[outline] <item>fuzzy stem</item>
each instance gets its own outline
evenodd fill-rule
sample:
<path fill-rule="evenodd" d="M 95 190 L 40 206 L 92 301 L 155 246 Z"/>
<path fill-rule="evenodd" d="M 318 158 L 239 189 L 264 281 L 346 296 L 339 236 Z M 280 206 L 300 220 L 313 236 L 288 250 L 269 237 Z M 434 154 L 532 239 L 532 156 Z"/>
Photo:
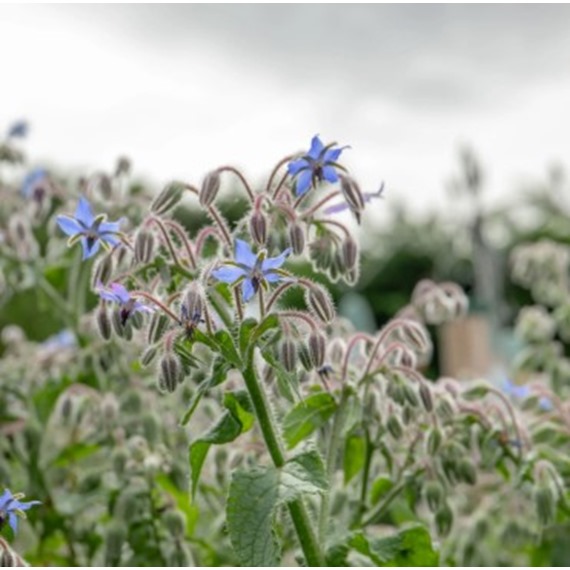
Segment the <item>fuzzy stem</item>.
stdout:
<path fill-rule="evenodd" d="M 208 212 L 212 218 L 213 218 L 221 232 L 227 245 L 231 247 L 231 239 L 228 228 L 226 223 L 221 216 L 219 212 L 213 205 L 208 208 Z"/>
<path fill-rule="evenodd" d="M 247 181 L 241 172 L 236 168 L 232 166 L 223 166 L 217 169 L 221 174 L 223 171 L 231 172 L 239 178 L 243 185 L 248 195 L 250 201 L 253 202 L 255 201 L 255 196 L 252 190 Z"/>
<path fill-rule="evenodd" d="M 341 191 L 335 191 L 328 195 L 318 202 L 308 210 L 303 213 L 301 217 L 304 218 L 309 217 L 314 214 L 317 210 L 329 201 L 336 197 L 341 195 Z"/>
<path fill-rule="evenodd" d="M 288 155 L 279 161 L 274 168 L 271 173 L 266 186 L 266 192 L 269 193 L 274 179 L 277 174 L 278 170 L 287 162 L 288 162 L 298 155 Z M 278 192 L 280 186 L 279 184 L 276 190 Z"/>
<path fill-rule="evenodd" d="M 247 366 L 242 372 L 245 383 L 253 404 L 257 419 L 267 448 L 275 467 L 280 468 L 286 464 L 286 458 L 277 430 L 277 425 L 265 393 L 258 379 L 254 366 L 253 349 L 247 360 Z M 290 514 L 308 566 L 325 566 L 325 560 L 310 520 L 310 516 L 302 499 L 299 498 L 288 504 Z"/>

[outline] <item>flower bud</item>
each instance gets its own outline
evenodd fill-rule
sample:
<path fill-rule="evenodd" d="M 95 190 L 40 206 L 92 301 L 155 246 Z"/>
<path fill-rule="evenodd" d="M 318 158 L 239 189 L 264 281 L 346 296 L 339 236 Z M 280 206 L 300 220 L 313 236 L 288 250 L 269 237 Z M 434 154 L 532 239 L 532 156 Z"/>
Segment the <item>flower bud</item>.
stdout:
<path fill-rule="evenodd" d="M 441 432 L 438 428 L 433 428 L 428 435 L 427 440 L 427 446 L 428 454 L 433 457 L 438 451 L 440 449 L 443 438 Z"/>
<path fill-rule="evenodd" d="M 123 546 L 126 540 L 126 532 L 125 525 L 118 521 L 112 521 L 106 530 L 105 543 L 105 566 L 115 566 L 119 563 Z"/>
<path fill-rule="evenodd" d="M 392 414 L 388 419 L 387 424 L 387 429 L 394 439 L 400 439 L 403 434 L 403 429 L 401 424 L 396 415 Z"/>
<path fill-rule="evenodd" d="M 143 404 L 139 391 L 133 389 L 128 391 L 125 395 L 121 405 L 121 411 L 130 414 L 137 415 L 141 413 Z"/>
<path fill-rule="evenodd" d="M 308 372 L 312 370 L 314 366 L 310 353 L 309 348 L 305 343 L 301 343 L 299 347 L 298 355 L 301 363 L 304 369 Z"/>
<path fill-rule="evenodd" d="M 114 260 L 112 254 L 107 254 L 100 257 L 93 266 L 92 281 L 93 289 L 100 283 L 107 285 L 111 279 L 114 269 Z"/>
<path fill-rule="evenodd" d="M 539 521 L 544 526 L 551 524 L 555 520 L 556 512 L 556 500 L 555 495 L 550 485 L 540 484 L 534 488 L 533 495 Z"/>
<path fill-rule="evenodd" d="M 438 415 L 443 421 L 450 420 L 454 417 L 455 413 L 454 414 L 454 409 L 452 405 L 449 400 L 445 397 L 441 397 L 438 402 L 437 406 L 436 411 Z"/>
<path fill-rule="evenodd" d="M 409 405 L 415 408 L 419 406 L 420 402 L 417 394 L 415 390 L 412 386 L 405 382 L 402 386 L 405 399 Z"/>
<path fill-rule="evenodd" d="M 201 286 L 196 282 L 192 282 L 187 289 L 184 298 L 183 303 L 184 307 L 183 311 L 186 311 L 187 318 L 193 322 L 199 322 L 204 311 L 205 298 Z"/>
<path fill-rule="evenodd" d="M 184 191 L 184 185 L 179 182 L 171 182 L 155 197 L 150 206 L 150 211 L 158 215 L 163 215 L 176 206 L 181 199 Z"/>
<path fill-rule="evenodd" d="M 323 334 L 317 331 L 312 331 L 309 336 L 308 341 L 308 345 L 310 358 L 312 363 L 315 368 L 320 368 L 324 364 L 326 349 L 326 339 Z"/>
<path fill-rule="evenodd" d="M 113 469 L 117 476 L 122 476 L 125 470 L 128 458 L 127 454 L 125 450 L 121 448 L 118 448 L 114 450 L 112 457 L 112 463 Z"/>
<path fill-rule="evenodd" d="M 303 252 L 305 245 L 305 233 L 302 227 L 297 223 L 292 223 L 289 228 L 289 241 L 293 250 L 294 254 L 299 255 Z"/>
<path fill-rule="evenodd" d="M 427 482 L 424 488 L 425 497 L 429 508 L 432 513 L 436 512 L 443 506 L 444 502 L 444 498 L 445 494 L 442 485 L 437 481 L 433 480 Z"/>
<path fill-rule="evenodd" d="M 15 553 L 7 547 L 3 547 L 0 557 L 0 567 L 15 567 L 19 566 Z M 0 546 L 2 546 L 1 542 Z"/>
<path fill-rule="evenodd" d="M 280 359 L 285 369 L 289 372 L 294 372 L 296 368 L 297 362 L 297 352 L 295 343 L 289 338 L 285 338 L 281 343 L 280 350 Z"/>
<path fill-rule="evenodd" d="M 218 169 L 207 174 L 202 184 L 199 194 L 199 201 L 202 206 L 207 207 L 211 206 L 217 196 L 220 186 L 220 174 Z"/>
<path fill-rule="evenodd" d="M 61 408 L 61 416 L 64 424 L 68 423 L 71 417 L 73 410 L 73 402 L 71 396 L 65 396 Z"/>
<path fill-rule="evenodd" d="M 143 367 L 149 366 L 154 360 L 158 352 L 158 346 L 148 346 L 145 350 L 141 356 L 140 361 Z"/>
<path fill-rule="evenodd" d="M 134 245 L 134 255 L 136 263 L 146 264 L 152 261 L 155 248 L 155 239 L 153 233 L 144 229 L 137 232 Z"/>
<path fill-rule="evenodd" d="M 335 317 L 335 313 L 334 306 L 329 293 L 321 285 L 312 285 L 305 294 L 305 298 L 308 308 L 325 324 L 332 322 Z"/>
<path fill-rule="evenodd" d="M 352 237 L 347 237 L 342 244 L 342 258 L 344 266 L 347 270 L 353 269 L 356 265 L 358 258 L 358 245 Z"/>
<path fill-rule="evenodd" d="M 108 312 L 105 306 L 100 305 L 96 313 L 96 320 L 99 332 L 104 340 L 109 340 L 111 336 L 112 331 L 111 326 L 111 322 L 108 315 Z"/>
<path fill-rule="evenodd" d="M 149 344 L 153 344 L 160 340 L 166 331 L 168 327 L 169 321 L 169 317 L 162 312 L 156 311 L 151 317 L 149 326 L 147 339 Z"/>
<path fill-rule="evenodd" d="M 261 211 L 256 209 L 253 213 L 251 217 L 249 222 L 250 228 L 250 232 L 254 240 L 258 245 L 262 246 L 266 246 L 267 234 L 267 225 L 266 218 Z"/>
<path fill-rule="evenodd" d="M 445 503 L 436 514 L 435 519 L 436 526 L 439 536 L 447 536 L 451 529 L 453 522 L 453 513 L 449 506 Z"/>
<path fill-rule="evenodd" d="M 402 411 L 402 421 L 405 426 L 411 425 L 410 424 L 415 417 L 415 413 L 413 408 L 408 405 L 405 405 Z"/>
<path fill-rule="evenodd" d="M 427 412 L 431 412 L 433 409 L 433 398 L 431 392 L 431 390 L 425 381 L 420 384 L 419 392 L 420 398 L 424 408 Z"/>
<path fill-rule="evenodd" d="M 360 223 L 361 213 L 365 205 L 364 199 L 361 191 L 357 183 L 351 178 L 344 175 L 340 175 L 341 191 L 349 207 L 355 216 L 358 223 Z"/>
<path fill-rule="evenodd" d="M 152 445 L 157 442 L 158 438 L 160 434 L 160 424 L 159 420 L 155 414 L 150 412 L 143 416 L 142 420 L 142 424 L 144 435 L 147 441 Z"/>
<path fill-rule="evenodd" d="M 159 386 L 172 394 L 183 378 L 183 371 L 181 363 L 178 357 L 172 353 L 167 353 L 162 358 L 159 365 Z"/>
<path fill-rule="evenodd" d="M 464 458 L 458 462 L 457 470 L 460 480 L 470 485 L 475 485 L 477 480 L 477 476 L 476 469 L 472 461 L 466 458 Z"/>

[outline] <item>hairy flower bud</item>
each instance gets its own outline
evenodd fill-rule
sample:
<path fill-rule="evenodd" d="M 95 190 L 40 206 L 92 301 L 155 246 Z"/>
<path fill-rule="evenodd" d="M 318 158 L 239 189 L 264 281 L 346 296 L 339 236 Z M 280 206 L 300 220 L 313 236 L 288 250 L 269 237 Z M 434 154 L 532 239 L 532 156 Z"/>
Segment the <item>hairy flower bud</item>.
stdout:
<path fill-rule="evenodd" d="M 400 439 L 403 434 L 403 429 L 401 424 L 396 415 L 393 414 L 388 418 L 386 427 L 394 439 Z"/>
<path fill-rule="evenodd" d="M 293 250 L 296 255 L 300 255 L 303 251 L 305 246 L 305 233 L 302 226 L 295 222 L 290 225 L 289 230 L 289 241 Z"/>
<path fill-rule="evenodd" d="M 125 470 L 128 458 L 127 454 L 125 450 L 121 448 L 114 449 L 112 456 L 112 465 L 115 472 L 118 477 L 122 476 Z"/>
<path fill-rule="evenodd" d="M 415 390 L 412 386 L 407 383 L 403 383 L 403 391 L 405 399 L 408 403 L 408 404 L 414 408 L 419 407 L 420 403 L 418 396 Z"/>
<path fill-rule="evenodd" d="M 146 264 L 152 261 L 155 249 L 155 239 L 153 233 L 144 229 L 137 232 L 134 245 L 134 255 L 136 263 Z"/>
<path fill-rule="evenodd" d="M 346 270 L 352 270 L 356 265 L 358 258 L 358 246 L 356 242 L 353 238 L 349 236 L 344 241 L 342 244 L 342 258 L 344 266 Z"/>
<path fill-rule="evenodd" d="M 422 382 L 419 388 L 419 392 L 420 398 L 424 408 L 427 412 L 431 412 L 433 409 L 433 398 L 431 393 L 431 389 L 429 387 L 426 382 Z"/>
<path fill-rule="evenodd" d="M 219 171 L 215 170 L 207 174 L 202 184 L 199 194 L 199 201 L 202 206 L 207 207 L 211 206 L 215 200 L 220 189 L 221 179 Z"/>
<path fill-rule="evenodd" d="M 458 462 L 457 470 L 460 480 L 470 485 L 475 485 L 477 480 L 477 475 L 475 467 L 471 460 L 467 458 L 463 458 Z"/>
<path fill-rule="evenodd" d="M 267 223 L 265 215 L 261 211 L 256 209 L 253 213 L 250 219 L 249 224 L 250 228 L 250 232 L 254 241 L 260 246 L 265 246 L 267 239 Z"/>
<path fill-rule="evenodd" d="M 158 352 L 158 346 L 148 346 L 142 354 L 140 360 L 141 364 L 145 367 L 149 366 L 154 360 Z"/>
<path fill-rule="evenodd" d="M 163 215 L 176 206 L 181 199 L 184 191 L 184 185 L 179 182 L 171 182 L 155 197 L 150 206 L 150 211 L 158 215 Z"/>
<path fill-rule="evenodd" d="M 544 526 L 551 524 L 555 520 L 556 512 L 556 499 L 555 494 L 551 486 L 543 484 L 538 484 L 533 491 L 533 496 L 539 521 Z"/>
<path fill-rule="evenodd" d="M 193 322 L 199 322 L 204 312 L 205 296 L 201 286 L 197 282 L 193 281 L 188 287 L 185 293 L 183 301 L 184 310 L 186 313 L 187 318 Z"/>
<path fill-rule="evenodd" d="M 295 343 L 289 338 L 285 338 L 281 343 L 279 352 L 281 361 L 285 369 L 289 372 L 294 372 L 296 368 L 297 364 L 297 351 Z"/>
<path fill-rule="evenodd" d="M 15 567 L 19 566 L 15 553 L 8 547 L 4 547 L 1 553 L 0 558 L 0 567 Z M 0 546 L 2 546 L 1 542 Z"/>
<path fill-rule="evenodd" d="M 167 329 L 169 324 L 169 317 L 163 313 L 157 311 L 151 316 L 148 332 L 147 339 L 149 344 L 153 344 L 160 340 Z"/>
<path fill-rule="evenodd" d="M 115 566 L 119 564 L 122 549 L 127 537 L 126 534 L 126 529 L 124 524 L 118 521 L 112 521 L 106 529 L 105 544 L 105 566 Z"/>
<path fill-rule="evenodd" d="M 326 351 L 326 340 L 325 336 L 321 333 L 317 331 L 312 331 L 309 336 L 308 341 L 309 354 L 314 367 L 319 369 L 324 363 Z"/>
<path fill-rule="evenodd" d="M 452 528 L 453 522 L 453 513 L 449 506 L 445 503 L 437 512 L 435 518 L 436 527 L 439 535 L 442 536 L 447 536 Z"/>
<path fill-rule="evenodd" d="M 364 199 L 361 191 L 357 183 L 352 178 L 340 174 L 341 190 L 346 202 L 356 218 L 357 222 L 360 223 L 361 215 L 365 205 Z"/>
<path fill-rule="evenodd" d="M 307 372 L 312 370 L 314 366 L 310 353 L 309 347 L 304 343 L 300 343 L 298 353 L 299 359 L 303 367 Z"/>
<path fill-rule="evenodd" d="M 114 269 L 114 260 L 112 254 L 107 254 L 100 257 L 95 263 L 93 267 L 92 280 L 92 287 L 95 288 L 100 283 L 107 285 L 111 279 Z"/>
<path fill-rule="evenodd" d="M 433 457 L 440 449 L 443 438 L 441 431 L 435 427 L 429 432 L 427 439 L 427 450 L 429 455 Z"/>
<path fill-rule="evenodd" d="M 96 320 L 99 332 L 104 340 L 109 340 L 111 336 L 112 331 L 111 324 L 106 307 L 102 305 L 100 305 L 96 313 Z"/>
<path fill-rule="evenodd" d="M 162 358 L 159 364 L 159 387 L 173 394 L 178 384 L 183 380 L 183 370 L 179 357 L 173 353 L 166 353 Z"/>
<path fill-rule="evenodd" d="M 333 303 L 329 293 L 321 285 L 312 285 L 307 291 L 305 295 L 305 300 L 312 313 L 316 316 L 324 323 L 329 323 L 333 321 L 335 317 L 335 312 Z"/>
<path fill-rule="evenodd" d="M 444 500 L 445 495 L 444 490 L 440 482 L 432 480 L 427 482 L 424 488 L 425 497 L 429 508 L 432 513 L 436 512 L 443 506 Z"/>

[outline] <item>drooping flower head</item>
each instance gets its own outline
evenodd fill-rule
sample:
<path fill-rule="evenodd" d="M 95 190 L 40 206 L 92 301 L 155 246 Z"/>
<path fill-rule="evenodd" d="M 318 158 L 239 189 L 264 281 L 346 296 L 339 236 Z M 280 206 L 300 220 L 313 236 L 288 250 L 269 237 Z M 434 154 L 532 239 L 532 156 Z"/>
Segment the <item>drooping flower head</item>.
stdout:
<path fill-rule="evenodd" d="M 323 213 L 327 215 L 336 214 L 344 211 L 350 209 L 354 213 L 358 221 L 360 218 L 360 213 L 350 201 L 346 200 L 345 201 L 328 207 L 323 210 Z M 364 205 L 370 202 L 376 198 L 383 198 L 384 184 L 382 184 L 377 192 L 362 193 L 362 198 Z"/>
<path fill-rule="evenodd" d="M 290 248 L 286 249 L 283 253 L 276 257 L 272 258 L 265 258 L 265 254 L 263 251 L 256 255 L 252 251 L 250 245 L 246 242 L 236 238 L 235 257 L 235 261 L 226 262 L 223 266 L 213 271 L 212 274 L 216 279 L 226 283 L 233 283 L 242 278 L 242 295 L 245 302 L 249 301 L 259 289 L 260 286 L 266 286 L 266 283 L 276 283 L 284 277 L 277 271 L 283 264 L 288 256 L 292 252 Z"/>
<path fill-rule="evenodd" d="M 95 217 L 88 201 L 83 197 L 81 197 L 74 216 L 63 215 L 57 216 L 57 222 L 59 226 L 66 235 L 70 236 L 70 245 L 80 238 L 83 249 L 83 260 L 91 257 L 95 255 L 99 249 L 101 242 L 112 247 L 120 243 L 118 236 L 121 220 L 114 222 L 105 222 L 106 216 L 102 215 Z"/>
<path fill-rule="evenodd" d="M 325 180 L 334 184 L 340 179 L 336 171 L 345 169 L 336 162 L 340 156 L 345 147 L 339 147 L 335 148 L 336 144 L 334 143 L 324 146 L 318 135 L 315 135 L 312 140 L 310 149 L 307 154 L 293 161 L 288 164 L 288 173 L 295 178 L 295 191 L 297 196 L 301 196 L 307 192 L 311 187 L 315 187 L 317 183 Z"/>
<path fill-rule="evenodd" d="M 4 493 L 0 497 L 0 529 L 7 520 L 14 533 L 17 532 L 18 517 L 25 518 L 25 511 L 29 509 L 33 506 L 41 504 L 39 501 L 23 502 L 19 500 L 25 496 L 22 493 L 12 494 L 9 489 L 5 489 Z"/>
<path fill-rule="evenodd" d="M 20 191 L 22 196 L 28 199 L 33 196 L 36 197 L 39 193 L 43 193 L 48 182 L 48 173 L 46 169 L 42 168 L 35 168 L 27 174 L 22 183 L 22 186 Z"/>
<path fill-rule="evenodd" d="M 154 309 L 146 305 L 137 299 L 132 297 L 125 287 L 119 283 L 112 283 L 106 288 L 102 283 L 98 283 L 96 288 L 97 292 L 102 299 L 113 302 L 118 303 L 120 307 L 121 324 L 124 326 L 130 316 L 137 312 L 144 312 L 148 313 L 153 312 Z"/>

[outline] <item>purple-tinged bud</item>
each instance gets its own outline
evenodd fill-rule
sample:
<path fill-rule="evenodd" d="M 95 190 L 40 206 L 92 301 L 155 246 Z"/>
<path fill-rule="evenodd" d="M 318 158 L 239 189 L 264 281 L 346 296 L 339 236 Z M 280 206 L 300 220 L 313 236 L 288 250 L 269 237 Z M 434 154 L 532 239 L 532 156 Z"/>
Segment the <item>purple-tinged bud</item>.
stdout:
<path fill-rule="evenodd" d="M 122 156 L 117 159 L 117 162 L 115 168 L 115 176 L 120 176 L 124 174 L 126 175 L 130 174 L 132 166 L 131 162 L 129 158 L 124 156 Z"/>
<path fill-rule="evenodd" d="M 401 424 L 396 415 L 392 414 L 388 419 L 386 426 L 389 432 L 393 438 L 397 440 L 401 438 L 403 434 L 403 429 Z"/>
<path fill-rule="evenodd" d="M 428 505 L 429 510 L 433 513 L 437 512 L 444 504 L 444 499 L 445 495 L 444 490 L 440 482 L 431 480 L 427 482 L 425 486 L 424 490 L 426 501 Z"/>
<path fill-rule="evenodd" d="M 205 300 L 205 296 L 202 288 L 198 283 L 194 281 L 188 287 L 184 296 L 183 304 L 184 308 L 183 311 L 186 311 L 187 318 L 193 322 L 199 323 L 204 312 Z"/>
<path fill-rule="evenodd" d="M 305 300 L 310 311 L 325 324 L 327 324 L 333 321 L 335 317 L 335 312 L 332 300 L 328 291 L 319 285 L 313 285 L 306 291 Z"/>
<path fill-rule="evenodd" d="M 281 361 L 285 369 L 289 372 L 293 372 L 296 370 L 297 362 L 297 349 L 295 343 L 289 338 L 285 338 L 281 343 L 279 352 Z"/>
<path fill-rule="evenodd" d="M 361 190 L 355 180 L 345 175 L 340 175 L 341 186 L 341 190 L 346 201 L 349 207 L 355 216 L 358 223 L 360 223 L 361 213 L 364 209 L 365 203 Z"/>
<path fill-rule="evenodd" d="M 419 407 L 420 403 L 418 396 L 415 390 L 412 386 L 405 382 L 402 386 L 405 399 L 409 405 L 415 408 Z"/>
<path fill-rule="evenodd" d="M 427 412 L 432 412 L 433 408 L 433 398 L 431 392 L 431 390 L 428 385 L 423 381 L 420 385 L 419 392 L 420 398 L 424 407 Z"/>
<path fill-rule="evenodd" d="M 435 518 L 436 527 L 439 535 L 442 536 L 447 536 L 452 528 L 453 522 L 453 513 L 449 506 L 445 502 L 442 507 L 437 511 Z"/>
<path fill-rule="evenodd" d="M 334 364 L 339 364 L 343 362 L 346 352 L 347 347 L 345 341 L 341 338 L 337 337 L 332 340 L 329 344 L 328 349 L 328 359 Z"/>
<path fill-rule="evenodd" d="M 141 366 L 145 367 L 149 366 L 154 360 L 158 352 L 158 346 L 151 346 L 146 348 L 140 358 Z"/>
<path fill-rule="evenodd" d="M 4 547 L 4 548 L 0 557 L 0 567 L 16 567 L 19 565 L 15 554 L 11 549 Z"/>
<path fill-rule="evenodd" d="M 305 246 L 305 233 L 303 229 L 300 224 L 296 223 L 292 223 L 289 228 L 289 241 L 295 255 L 299 255 L 303 253 Z"/>
<path fill-rule="evenodd" d="M 325 336 L 321 333 L 317 331 L 312 331 L 309 336 L 308 341 L 308 345 L 310 358 L 312 363 L 315 368 L 320 368 L 324 363 L 326 351 L 326 340 Z"/>
<path fill-rule="evenodd" d="M 96 316 L 96 320 L 99 332 L 104 340 L 109 340 L 111 336 L 112 330 L 111 326 L 111 322 L 108 315 L 108 312 L 105 307 L 106 306 L 100 305 L 97 311 Z"/>
<path fill-rule="evenodd" d="M 114 267 L 114 260 L 112 254 L 107 254 L 100 257 L 95 263 L 93 267 L 91 286 L 95 289 L 99 283 L 107 285 L 112 278 Z"/>
<path fill-rule="evenodd" d="M 358 258 L 359 251 L 358 246 L 355 240 L 351 237 L 347 237 L 342 244 L 342 256 L 344 265 L 347 270 L 353 269 L 356 265 Z"/>
<path fill-rule="evenodd" d="M 96 177 L 95 184 L 98 190 L 105 199 L 108 200 L 112 197 L 113 189 L 111 180 L 109 176 L 105 174 L 101 174 Z"/>
<path fill-rule="evenodd" d="M 134 255 L 136 263 L 146 264 L 152 261 L 155 249 L 155 241 L 153 233 L 144 229 L 137 232 L 134 245 Z"/>
<path fill-rule="evenodd" d="M 183 379 L 183 371 L 181 363 L 178 357 L 173 353 L 166 353 L 162 358 L 159 364 L 159 386 L 172 394 L 178 385 Z"/>
<path fill-rule="evenodd" d="M 171 182 L 155 197 L 150 206 L 150 211 L 158 215 L 162 215 L 166 213 L 177 205 L 181 199 L 184 191 L 184 185 L 179 182 Z"/>
<path fill-rule="evenodd" d="M 254 241 L 260 246 L 265 246 L 267 239 L 267 223 L 265 215 L 261 211 L 256 209 L 253 213 L 251 217 L 249 222 L 250 230 L 251 235 Z"/>
<path fill-rule="evenodd" d="M 199 201 L 202 206 L 207 207 L 211 206 L 216 199 L 220 186 L 220 174 L 218 169 L 207 174 L 202 184 L 199 194 Z"/>
<path fill-rule="evenodd" d="M 169 320 L 168 316 L 163 313 L 157 311 L 151 316 L 148 332 L 147 339 L 149 344 L 154 344 L 160 340 L 167 329 L 169 324 Z"/>
<path fill-rule="evenodd" d="M 404 333 L 404 339 L 415 351 L 421 354 L 431 351 L 431 343 L 425 328 L 418 322 L 411 320 L 402 320 L 402 329 Z"/>
<path fill-rule="evenodd" d="M 347 285 L 351 286 L 355 285 L 358 281 L 360 276 L 360 268 L 358 264 L 356 266 L 351 269 L 347 271 L 344 275 L 344 281 L 345 281 Z"/>

